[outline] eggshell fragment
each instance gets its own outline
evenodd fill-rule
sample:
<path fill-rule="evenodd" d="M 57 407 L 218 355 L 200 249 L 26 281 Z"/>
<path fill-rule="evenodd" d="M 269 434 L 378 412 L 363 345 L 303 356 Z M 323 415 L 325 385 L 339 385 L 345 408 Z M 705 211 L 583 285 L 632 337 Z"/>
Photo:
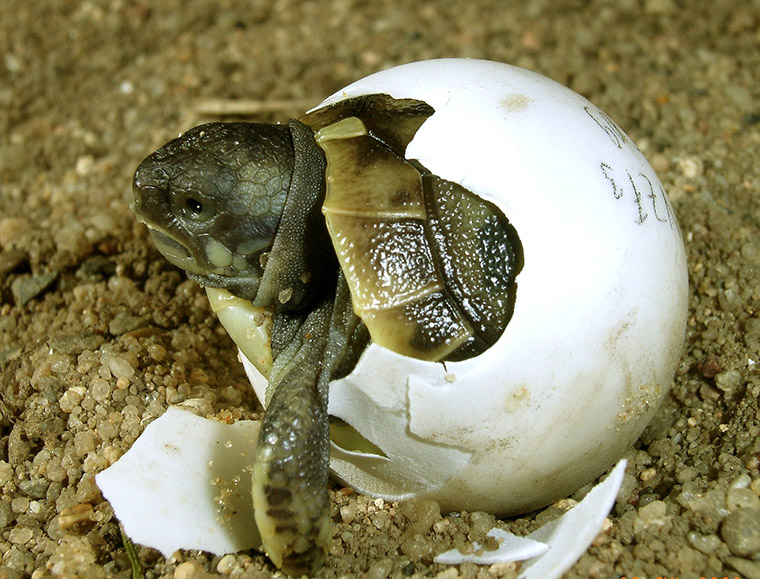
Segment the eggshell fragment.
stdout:
<path fill-rule="evenodd" d="M 499 545 L 497 549 L 490 551 L 483 551 L 481 546 L 477 542 L 473 542 L 473 554 L 464 554 L 456 549 L 449 550 L 436 556 L 433 561 L 440 564 L 457 565 L 466 562 L 470 562 L 481 565 L 488 565 L 500 563 L 521 561 L 542 555 L 551 548 L 547 545 L 530 539 L 517 536 L 497 528 L 493 528 L 485 536 L 495 539 Z"/>
<path fill-rule="evenodd" d="M 113 465 L 96 476 L 96 482 L 106 499 L 110 502 L 126 533 L 133 541 L 157 549 L 167 558 L 178 549 L 199 549 L 219 555 L 259 547 L 261 542 L 253 517 L 250 468 L 252 463 L 259 426 L 258 421 L 241 421 L 230 425 L 199 417 L 176 407 L 170 407 L 162 416 L 151 423 L 130 449 Z"/>
<path fill-rule="evenodd" d="M 454 549 L 436 556 L 434 562 L 445 564 L 460 564 L 467 561 L 482 565 L 527 560 L 522 566 L 519 579 L 557 579 L 574 564 L 587 549 L 602 528 L 603 522 L 613 505 L 619 491 L 625 471 L 626 461 L 621 459 L 607 478 L 594 487 L 581 502 L 559 518 L 548 523 L 523 539 L 494 527 L 487 535 L 496 539 L 500 547 L 492 551 L 479 551 L 480 545 L 473 543 L 476 553 L 468 556 Z"/>
<path fill-rule="evenodd" d="M 219 555 L 260 547 L 260 538 L 253 522 L 253 508 L 250 496 L 250 463 L 259 427 L 257 421 L 243 421 L 230 425 L 198 417 L 187 411 L 172 406 L 166 413 L 149 425 L 130 450 L 116 463 L 96 476 L 95 480 L 133 541 L 161 551 L 167 558 L 178 549 L 200 549 Z M 624 459 L 604 481 L 592 489 L 582 501 L 562 517 L 545 525 L 527 537 L 518 537 L 495 527 L 487 534 L 500 542 L 497 550 L 479 552 L 480 546 L 474 543 L 475 553 L 468 555 L 452 549 L 435 557 L 437 563 L 455 565 L 468 561 L 481 565 L 527 560 L 519 577 L 523 579 L 559 577 L 583 554 L 598 532 L 617 495 L 625 469 Z"/>

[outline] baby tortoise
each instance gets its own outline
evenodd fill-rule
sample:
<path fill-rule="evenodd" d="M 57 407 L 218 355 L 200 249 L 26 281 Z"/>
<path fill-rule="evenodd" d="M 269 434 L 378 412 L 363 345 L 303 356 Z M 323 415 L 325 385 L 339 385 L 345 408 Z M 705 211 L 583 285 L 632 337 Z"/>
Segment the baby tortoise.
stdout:
<path fill-rule="evenodd" d="M 148 227 L 158 250 L 207 290 L 220 319 L 228 303 L 247 304 L 250 314 L 230 335 L 268 379 L 266 415 L 262 422 L 252 476 L 255 516 L 265 550 L 275 565 L 293 576 L 308 573 L 322 565 L 331 532 L 327 487 L 329 467 L 328 383 L 349 373 L 370 340 L 403 355 L 430 361 L 463 360 L 480 354 L 497 341 L 513 314 L 517 276 L 522 266 L 522 248 L 516 232 L 499 209 L 459 185 L 436 176 L 415 160 L 404 158 L 407 145 L 434 110 L 424 102 L 378 94 L 353 98 L 316 110 L 285 125 L 246 123 L 212 123 L 195 127 L 146 158 L 135 172 L 133 212 Z"/>

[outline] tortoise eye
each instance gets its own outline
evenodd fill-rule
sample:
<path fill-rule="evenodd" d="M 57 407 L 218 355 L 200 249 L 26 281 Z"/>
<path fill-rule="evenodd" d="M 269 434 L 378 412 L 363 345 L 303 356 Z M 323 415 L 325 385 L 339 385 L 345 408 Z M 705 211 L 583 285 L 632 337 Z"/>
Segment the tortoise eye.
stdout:
<path fill-rule="evenodd" d="M 187 221 L 192 222 L 204 222 L 211 218 L 213 214 L 213 203 L 204 196 L 194 192 L 190 192 L 185 194 L 180 194 L 175 197 L 175 200 L 178 216 Z"/>
<path fill-rule="evenodd" d="M 200 216 L 203 211 L 203 204 L 195 198 L 188 197 L 185 202 L 186 207 L 190 212 L 192 214 L 196 216 Z"/>

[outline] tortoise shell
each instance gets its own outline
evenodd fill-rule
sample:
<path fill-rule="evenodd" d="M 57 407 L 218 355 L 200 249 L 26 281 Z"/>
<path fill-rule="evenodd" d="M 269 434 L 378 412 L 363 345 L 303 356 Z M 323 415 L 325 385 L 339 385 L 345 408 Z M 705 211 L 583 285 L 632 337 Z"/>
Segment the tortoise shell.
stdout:
<path fill-rule="evenodd" d="M 299 120 L 313 130 L 315 139 L 327 158 L 326 191 L 322 208 L 335 252 L 351 292 L 354 310 L 366 325 L 374 342 L 395 352 L 423 360 L 454 360 L 476 356 L 495 343 L 505 328 L 513 312 L 516 289 L 516 276 L 522 266 L 522 250 L 518 235 L 501 211 L 456 183 L 437 177 L 416 161 L 405 158 L 405 149 L 425 120 L 435 112 L 428 104 L 409 99 L 394 99 L 384 94 L 353 98 L 308 114 Z"/>

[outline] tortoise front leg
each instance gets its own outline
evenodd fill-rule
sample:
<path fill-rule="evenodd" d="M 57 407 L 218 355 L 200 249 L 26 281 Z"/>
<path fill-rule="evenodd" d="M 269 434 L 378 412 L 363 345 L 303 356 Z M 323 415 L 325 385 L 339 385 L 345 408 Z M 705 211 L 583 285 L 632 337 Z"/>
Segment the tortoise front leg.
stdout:
<path fill-rule="evenodd" d="M 253 472 L 253 496 L 256 520 L 267 553 L 276 566 L 291 575 L 308 574 L 323 564 L 331 533 L 330 507 L 327 486 L 329 471 L 329 426 L 327 407 L 329 382 L 350 372 L 369 341 L 369 335 L 364 325 L 354 313 L 349 289 L 340 271 L 337 276 L 335 293 L 311 312 L 296 330 L 298 321 L 289 314 L 282 314 L 273 325 L 272 345 L 277 351 L 269 379 L 267 411 L 261 426 Z"/>
<path fill-rule="evenodd" d="M 272 372 L 273 380 L 268 388 L 272 392 L 260 430 L 252 476 L 252 488 L 256 522 L 260 531 L 265 551 L 276 566 L 291 575 L 308 574 L 323 564 L 331 532 L 330 506 L 327 488 L 329 469 L 329 431 L 326 389 L 319 388 L 320 374 L 323 370 L 322 362 L 327 341 L 333 302 L 327 302 L 311 313 L 304 322 L 294 341 L 278 357 Z"/>

